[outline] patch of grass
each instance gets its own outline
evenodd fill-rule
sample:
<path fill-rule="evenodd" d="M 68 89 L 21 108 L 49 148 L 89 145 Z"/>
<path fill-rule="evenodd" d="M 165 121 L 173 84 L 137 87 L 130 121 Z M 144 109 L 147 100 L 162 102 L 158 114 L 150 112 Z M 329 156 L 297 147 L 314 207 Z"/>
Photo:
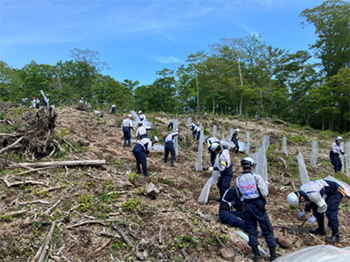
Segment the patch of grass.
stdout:
<path fill-rule="evenodd" d="M 5 215 L 1 215 L 0 218 L 0 222 L 10 222 L 14 219 L 13 218 L 12 216 Z"/>
<path fill-rule="evenodd" d="M 137 173 L 135 171 L 133 172 L 132 173 L 128 175 L 128 177 L 131 183 L 135 181 L 137 177 Z"/>
<path fill-rule="evenodd" d="M 132 211 L 136 212 L 136 211 L 140 210 L 140 201 L 136 198 L 133 199 L 128 201 L 121 205 L 122 209 L 123 212 Z"/>

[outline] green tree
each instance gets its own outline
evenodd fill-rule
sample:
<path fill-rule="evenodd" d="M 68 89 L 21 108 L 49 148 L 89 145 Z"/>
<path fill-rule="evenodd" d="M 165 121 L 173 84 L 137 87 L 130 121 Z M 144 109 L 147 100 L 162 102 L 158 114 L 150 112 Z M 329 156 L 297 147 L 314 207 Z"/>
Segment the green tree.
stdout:
<path fill-rule="evenodd" d="M 311 9 L 306 9 L 299 15 L 307 20 L 301 23 L 304 28 L 308 24 L 314 25 L 317 38 L 316 43 L 310 46 L 310 48 L 314 49 L 316 57 L 322 60 L 323 69 L 326 75 L 327 80 L 331 78 L 332 76 L 337 74 L 340 68 L 348 68 L 350 64 L 350 3 L 342 0 L 329 0 L 322 3 L 322 4 Z"/>

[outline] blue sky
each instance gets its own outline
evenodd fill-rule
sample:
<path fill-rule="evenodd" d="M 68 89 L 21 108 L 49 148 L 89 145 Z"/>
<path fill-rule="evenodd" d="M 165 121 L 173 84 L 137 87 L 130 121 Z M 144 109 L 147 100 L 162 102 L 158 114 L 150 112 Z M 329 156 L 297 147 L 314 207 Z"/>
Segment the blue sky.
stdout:
<path fill-rule="evenodd" d="M 125 79 L 137 80 L 144 85 L 153 83 L 156 78 L 156 71 L 166 68 L 174 69 L 185 62 L 189 54 L 202 50 L 209 49 L 209 44 L 219 43 L 221 38 L 232 38 L 259 33 L 263 33 L 263 39 L 267 44 L 293 51 L 308 49 L 308 45 L 315 42 L 314 28 L 311 24 L 304 29 L 299 24 L 304 20 L 298 16 L 304 9 L 318 6 L 324 1 L 312 0 L 220 0 L 203 1 L 197 0 L 155 0 L 151 1 L 113 0 L 72 0 L 68 1 L 58 0 L 54 1 L 42 0 L 0 0 L 0 59 L 15 68 L 20 68 L 34 60 L 38 63 L 54 65 L 59 61 L 70 60 L 70 51 L 75 48 L 92 50 L 100 52 L 100 60 L 109 64 L 110 70 L 101 72 L 121 81 Z"/>

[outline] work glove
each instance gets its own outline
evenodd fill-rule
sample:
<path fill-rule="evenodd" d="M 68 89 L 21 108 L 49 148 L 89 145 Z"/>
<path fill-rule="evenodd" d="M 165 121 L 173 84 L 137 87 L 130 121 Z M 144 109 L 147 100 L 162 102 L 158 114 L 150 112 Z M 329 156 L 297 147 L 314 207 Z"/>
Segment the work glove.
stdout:
<path fill-rule="evenodd" d="M 309 218 L 308 221 L 312 223 L 313 223 L 317 220 L 316 217 L 313 216 Z"/>
<path fill-rule="evenodd" d="M 215 169 L 213 167 L 209 167 L 208 170 L 209 171 L 211 172 Z"/>
<path fill-rule="evenodd" d="M 300 218 L 306 215 L 306 213 L 307 212 L 303 211 L 299 213 L 298 214 L 299 219 Z"/>

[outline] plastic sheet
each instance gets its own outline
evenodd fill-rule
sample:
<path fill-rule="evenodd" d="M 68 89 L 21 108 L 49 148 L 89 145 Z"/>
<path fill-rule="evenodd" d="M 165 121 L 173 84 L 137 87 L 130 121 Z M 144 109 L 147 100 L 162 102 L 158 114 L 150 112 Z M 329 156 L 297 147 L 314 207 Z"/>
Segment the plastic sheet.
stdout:
<path fill-rule="evenodd" d="M 211 186 L 217 183 L 218 179 L 219 179 L 220 173 L 219 171 L 213 171 L 212 173 L 212 177 L 209 178 L 207 182 L 203 188 L 199 197 L 198 200 L 199 203 L 207 203 L 209 195 L 210 189 Z"/>
<path fill-rule="evenodd" d="M 310 163 L 312 167 L 316 166 L 317 162 L 318 154 L 318 141 L 312 141 L 312 148 L 310 156 Z"/>
<path fill-rule="evenodd" d="M 328 175 L 325 179 L 324 177 L 325 180 L 330 180 L 335 182 L 342 186 L 346 192 L 347 196 L 350 197 L 350 186 L 346 183 L 340 180 L 329 175 L 329 177 Z"/>
<path fill-rule="evenodd" d="M 312 246 L 304 249 L 298 250 L 292 253 L 285 255 L 274 260 L 276 262 L 346 262 L 350 261 L 350 254 L 349 247 L 343 249 L 335 247 L 331 245 L 319 245 L 317 246 Z"/>
<path fill-rule="evenodd" d="M 283 151 L 286 156 L 288 156 L 287 141 L 286 137 L 283 137 Z"/>
<path fill-rule="evenodd" d="M 188 135 L 191 136 L 191 129 L 192 117 L 188 117 Z"/>
<path fill-rule="evenodd" d="M 310 182 L 310 181 L 306 167 L 306 165 L 303 157 L 301 153 L 302 152 L 299 152 L 297 157 L 298 161 L 299 168 L 299 172 L 302 184 L 306 184 L 306 183 Z"/>
<path fill-rule="evenodd" d="M 136 128 L 140 119 L 137 113 L 133 110 L 130 111 L 134 118 L 133 123 L 133 127 Z M 143 120 L 145 121 L 141 121 L 143 122 L 143 126 L 147 128 L 147 127 L 151 127 L 152 126 L 152 122 L 151 122 L 147 120 Z"/>
<path fill-rule="evenodd" d="M 346 156 L 345 158 L 346 174 L 348 176 L 350 176 L 350 142 L 345 142 L 345 147 L 344 151 Z"/>
<path fill-rule="evenodd" d="M 159 144 L 156 144 L 152 146 L 152 149 L 155 151 L 164 151 L 164 146 Z"/>
<path fill-rule="evenodd" d="M 202 129 L 200 132 L 200 136 L 198 150 L 198 154 L 196 160 L 195 167 L 196 171 L 201 171 L 203 170 L 202 165 L 203 146 L 203 140 L 204 132 Z"/>
<path fill-rule="evenodd" d="M 174 138 L 174 142 L 173 140 L 174 144 L 175 154 L 176 156 L 179 155 L 178 144 L 178 136 L 175 136 Z M 175 133 L 177 131 L 178 125 L 178 119 L 174 119 L 173 122 L 173 132 Z"/>
<path fill-rule="evenodd" d="M 247 140 L 246 151 L 245 149 L 247 155 L 248 153 L 249 155 L 250 147 L 250 134 L 251 133 L 247 132 Z"/>
<path fill-rule="evenodd" d="M 213 128 L 213 137 L 216 137 L 217 129 L 217 125 L 214 125 Z"/>
<path fill-rule="evenodd" d="M 239 147 L 239 151 L 242 152 L 246 151 L 247 146 L 246 143 L 242 142 L 243 141 L 238 141 Z"/>
<path fill-rule="evenodd" d="M 270 143 L 269 138 L 269 136 L 265 135 L 263 137 L 263 146 L 265 149 L 266 152 L 269 148 Z"/>

